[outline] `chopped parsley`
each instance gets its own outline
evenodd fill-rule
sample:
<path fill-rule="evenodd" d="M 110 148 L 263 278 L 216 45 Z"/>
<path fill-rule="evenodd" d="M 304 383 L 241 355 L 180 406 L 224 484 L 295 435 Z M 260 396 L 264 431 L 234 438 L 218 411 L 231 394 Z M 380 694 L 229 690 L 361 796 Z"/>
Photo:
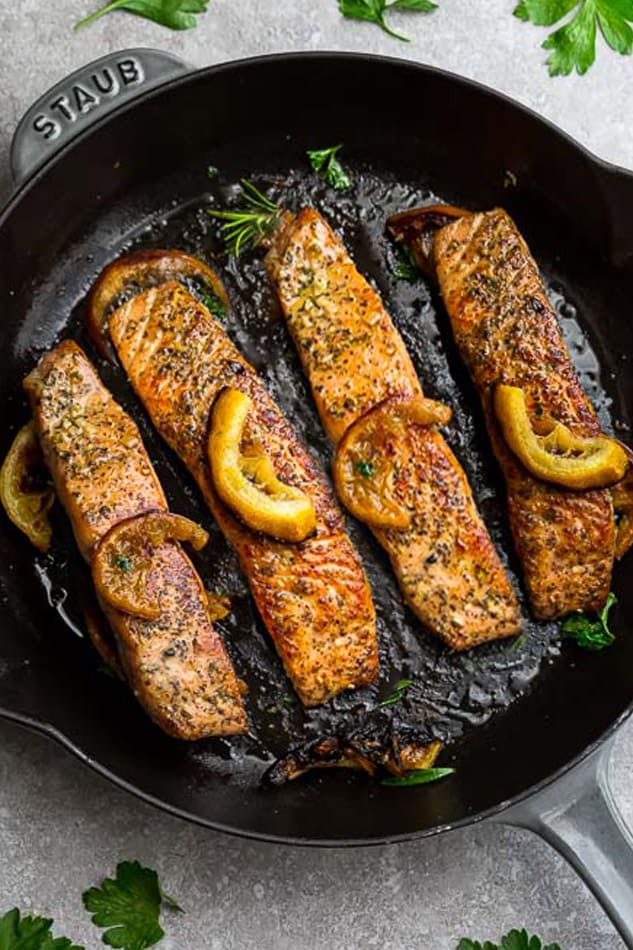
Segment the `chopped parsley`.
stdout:
<path fill-rule="evenodd" d="M 392 269 L 393 275 L 400 280 L 412 281 L 417 280 L 420 276 L 420 271 L 413 259 L 409 250 L 402 246 L 398 246 L 395 263 Z"/>
<path fill-rule="evenodd" d="M 119 569 L 125 573 L 129 573 L 132 568 L 132 562 L 130 558 L 124 555 L 116 555 L 114 559 L 115 566 Z"/>
<path fill-rule="evenodd" d="M 338 159 L 337 154 L 343 146 L 341 144 L 320 150 L 307 150 L 307 156 L 313 171 L 319 175 L 328 185 L 336 190 L 342 190 L 350 187 L 352 183 Z"/>
<path fill-rule="evenodd" d="M 365 478 L 369 478 L 373 476 L 374 472 L 374 464 L 370 461 L 360 460 L 356 462 L 355 468 L 357 472 Z"/>
<path fill-rule="evenodd" d="M 615 636 L 609 627 L 609 613 L 611 609 L 618 601 L 614 593 L 610 592 L 604 606 L 599 612 L 592 614 L 578 612 L 567 617 L 562 626 L 563 637 L 567 639 L 573 639 L 584 649 L 596 652 L 610 646 L 615 640 Z"/>

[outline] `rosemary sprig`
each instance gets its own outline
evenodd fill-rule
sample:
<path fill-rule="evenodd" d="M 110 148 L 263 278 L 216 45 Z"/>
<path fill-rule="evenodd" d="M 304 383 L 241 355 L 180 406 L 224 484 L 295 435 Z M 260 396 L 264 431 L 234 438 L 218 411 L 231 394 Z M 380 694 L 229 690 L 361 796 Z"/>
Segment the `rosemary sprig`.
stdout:
<path fill-rule="evenodd" d="M 245 206 L 235 211 L 222 211 L 210 210 L 209 215 L 224 222 L 221 228 L 224 241 L 228 252 L 237 258 L 246 247 L 256 247 L 266 235 L 273 231 L 278 224 L 283 209 L 265 196 L 249 181 L 243 179 L 240 183 Z"/>

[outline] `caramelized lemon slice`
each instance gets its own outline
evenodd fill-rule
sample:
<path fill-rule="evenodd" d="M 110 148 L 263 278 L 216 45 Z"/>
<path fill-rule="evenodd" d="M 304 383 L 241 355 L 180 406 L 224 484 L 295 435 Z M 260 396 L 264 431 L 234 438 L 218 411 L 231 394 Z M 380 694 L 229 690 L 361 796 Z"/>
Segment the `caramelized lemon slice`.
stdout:
<path fill-rule="evenodd" d="M 386 399 L 363 415 L 348 428 L 337 449 L 333 467 L 333 477 L 339 497 L 351 513 L 360 520 L 373 527 L 406 530 L 410 525 L 411 513 L 398 499 L 397 485 L 399 465 L 405 461 L 398 446 L 404 444 L 407 428 L 412 425 L 428 426 L 449 423 L 452 413 L 446 405 L 426 398 L 397 396 Z"/>
<path fill-rule="evenodd" d="M 128 614 L 150 620 L 157 620 L 161 614 L 160 604 L 147 588 L 148 576 L 152 566 L 153 550 L 168 540 L 188 542 L 198 551 L 208 542 L 208 534 L 203 528 L 186 518 L 164 511 L 149 511 L 123 520 L 114 525 L 95 546 L 92 558 L 92 574 L 96 589 L 102 600 L 110 606 Z"/>
<path fill-rule="evenodd" d="M 540 479 L 572 489 L 581 490 L 609 486 L 622 479 L 628 466 L 628 457 L 622 446 L 616 441 L 603 435 L 585 438 L 574 435 L 566 425 L 552 420 L 541 425 L 545 432 L 537 433 L 533 428 L 528 414 L 525 393 L 517 387 L 501 384 L 496 387 L 494 395 L 494 409 L 507 444 L 531 473 Z"/>
<path fill-rule="evenodd" d="M 9 518 L 29 539 L 33 545 L 41 551 L 47 551 L 52 535 L 48 514 L 56 496 L 50 487 L 42 487 L 45 466 L 36 432 L 35 424 L 32 419 L 17 434 L 0 470 L 0 500 Z"/>
<path fill-rule="evenodd" d="M 117 304 L 153 286 L 158 286 L 171 280 L 181 281 L 188 289 L 202 289 L 202 298 L 209 311 L 219 316 L 230 307 L 226 292 L 217 274 L 203 262 L 178 250 L 142 250 L 123 255 L 108 265 L 99 276 L 88 297 L 86 315 L 88 329 L 99 352 L 102 356 L 113 361 L 113 353 L 108 334 L 108 324 L 111 313 Z"/>
<path fill-rule="evenodd" d="M 304 540 L 316 530 L 316 517 L 313 502 L 305 492 L 282 483 L 277 477 L 272 463 L 262 447 L 255 444 L 246 455 L 242 451 L 241 444 L 247 417 L 252 404 L 250 398 L 241 391 L 227 388 L 220 393 L 213 408 L 208 445 L 208 457 L 214 486 L 222 501 L 251 528 L 282 540 L 297 542 Z"/>

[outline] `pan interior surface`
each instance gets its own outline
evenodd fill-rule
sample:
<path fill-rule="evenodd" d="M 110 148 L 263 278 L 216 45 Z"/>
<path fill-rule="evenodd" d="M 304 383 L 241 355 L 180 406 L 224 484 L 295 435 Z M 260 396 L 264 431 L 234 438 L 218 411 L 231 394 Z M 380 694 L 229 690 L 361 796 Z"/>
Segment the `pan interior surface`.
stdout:
<path fill-rule="evenodd" d="M 0 224 L 0 293 L 4 309 L 0 335 L 4 366 L 0 384 L 5 417 L 0 443 L 3 454 L 28 413 L 20 382 L 42 353 L 66 335 L 83 345 L 114 394 L 137 420 L 173 510 L 205 523 L 212 541 L 195 560 L 206 586 L 231 593 L 233 611 L 220 627 L 239 671 L 250 685 L 251 733 L 241 740 L 178 743 L 154 727 L 123 686 L 106 676 L 84 638 L 79 599 L 90 582 L 63 514 L 55 512 L 55 542 L 50 554 L 38 556 L 3 517 L 0 528 L 0 705 L 8 714 L 45 724 L 110 777 L 168 808 L 213 827 L 276 839 L 336 843 L 381 840 L 426 833 L 473 818 L 521 794 L 580 755 L 626 713 L 633 697 L 632 592 L 625 582 L 631 561 L 616 566 L 615 646 L 593 655 L 560 640 L 560 625 L 531 622 L 504 513 L 503 491 L 486 439 L 476 393 L 458 359 L 442 305 L 425 278 L 401 279 L 398 255 L 385 233 L 385 218 L 392 212 L 436 199 L 480 210 L 501 204 L 514 215 L 542 269 L 576 366 L 605 427 L 627 437 L 632 391 L 631 268 L 614 268 L 606 257 L 611 226 L 601 184 L 602 168 L 561 135 L 503 99 L 466 83 L 410 64 L 352 56 L 306 55 L 271 58 L 207 70 L 150 95 L 97 127 L 44 169 L 9 206 Z M 450 403 L 455 414 L 446 436 L 464 465 L 489 528 L 508 565 L 523 607 L 524 631 L 520 638 L 455 655 L 424 631 L 404 606 L 384 556 L 365 529 L 349 520 L 350 532 L 368 571 L 378 613 L 382 667 L 379 684 L 338 698 L 320 710 L 302 710 L 255 612 L 233 555 L 203 508 L 194 483 L 152 429 L 119 368 L 99 361 L 82 327 L 84 296 L 103 265 L 127 249 L 176 246 L 216 265 L 234 306 L 224 325 L 326 471 L 332 458 L 258 252 L 228 261 L 208 208 L 224 208 L 235 199 L 243 177 L 292 209 L 315 204 L 341 233 L 361 270 L 376 284 L 409 349 L 427 396 Z M 407 789 L 387 788 L 346 772 L 315 774 L 277 790 L 260 786 L 265 767 L 291 746 L 321 734 L 354 729 L 403 676 L 415 680 L 403 700 L 383 715 L 448 743 L 441 763 L 455 766 L 455 774 L 440 784 Z M 311 173 L 304 150 L 339 144 L 354 186 L 336 193 Z"/>

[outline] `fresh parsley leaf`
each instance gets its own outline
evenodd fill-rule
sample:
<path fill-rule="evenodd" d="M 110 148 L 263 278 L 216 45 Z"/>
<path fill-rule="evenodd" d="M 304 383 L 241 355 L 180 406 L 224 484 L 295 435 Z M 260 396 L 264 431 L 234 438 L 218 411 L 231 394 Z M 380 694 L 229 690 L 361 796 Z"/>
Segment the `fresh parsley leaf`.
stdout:
<path fill-rule="evenodd" d="M 113 0 L 77 23 L 73 27 L 74 31 L 88 25 L 105 15 L 116 10 L 122 10 L 148 19 L 173 30 L 183 30 L 192 28 L 197 25 L 196 15 L 206 12 L 210 0 Z"/>
<path fill-rule="evenodd" d="M 390 776 L 382 779 L 381 785 L 392 787 L 408 787 L 426 784 L 434 782 L 454 773 L 456 769 L 450 768 L 428 768 L 424 769 L 413 770 L 402 776 Z"/>
<path fill-rule="evenodd" d="M 225 318 L 227 308 L 224 302 L 214 291 L 207 287 L 198 290 L 198 295 L 201 301 L 210 313 L 214 316 L 220 319 Z"/>
<path fill-rule="evenodd" d="M 109 946 L 126 950 L 143 950 L 154 945 L 165 935 L 159 923 L 160 910 L 163 904 L 174 909 L 180 909 L 174 900 L 163 893 L 156 872 L 135 861 L 121 863 L 116 867 L 116 879 L 105 879 L 100 887 L 92 887 L 83 894 L 83 904 L 92 915 L 92 921 L 96 926 L 107 928 L 102 937 L 103 942 Z"/>
<path fill-rule="evenodd" d="M 51 933 L 52 919 L 35 916 L 21 916 L 20 911 L 15 907 L 0 917 L 0 950 L 84 950 L 84 948 L 73 944 L 71 940 L 65 937 L 54 938 Z"/>
<path fill-rule="evenodd" d="M 409 679 L 402 679 L 396 683 L 392 693 L 387 696 L 384 700 L 377 704 L 377 708 L 384 708 L 395 704 L 401 701 L 405 692 L 413 683 L 413 681 Z"/>
<path fill-rule="evenodd" d="M 437 4 L 428 0 L 393 0 L 389 3 L 384 0 L 338 0 L 339 9 L 343 16 L 347 18 L 368 21 L 377 25 L 392 37 L 402 41 L 409 41 L 407 37 L 397 33 L 390 28 L 385 19 L 385 15 L 388 10 L 394 9 L 411 12 L 429 13 L 437 9 Z"/>
<path fill-rule="evenodd" d="M 513 12 L 521 20 L 542 26 L 552 26 L 574 11 L 574 15 L 569 20 L 548 36 L 542 45 L 546 49 L 551 51 L 547 61 L 550 75 L 569 75 L 574 69 L 583 76 L 595 61 L 596 36 L 598 28 L 610 49 L 623 55 L 630 55 L 633 50 L 633 30 L 629 23 L 633 21 L 633 0 L 522 0 Z"/>
<path fill-rule="evenodd" d="M 610 592 L 603 608 L 597 614 L 575 613 L 568 617 L 563 623 L 562 630 L 564 638 L 576 640 L 579 646 L 590 651 L 599 651 L 611 645 L 615 640 L 615 636 L 609 627 L 609 613 L 611 609 L 618 601 L 614 593 Z"/>
<path fill-rule="evenodd" d="M 374 473 L 374 466 L 372 462 L 364 460 L 358 460 L 355 467 L 357 472 L 362 476 L 366 478 L 372 477 Z"/>
<path fill-rule="evenodd" d="M 392 271 L 393 275 L 400 280 L 413 281 L 419 279 L 420 275 L 419 269 L 413 259 L 410 252 L 406 247 L 398 246 L 396 259 Z"/>
<path fill-rule="evenodd" d="M 323 178 L 327 184 L 336 190 L 342 190 L 351 186 L 351 180 L 345 172 L 338 159 L 337 154 L 343 146 L 340 143 L 339 145 L 320 150 L 307 150 L 306 154 L 313 170 Z"/>
<path fill-rule="evenodd" d="M 129 557 L 122 555 L 116 555 L 114 559 L 115 565 L 116 567 L 125 573 L 129 573 L 132 568 L 132 563 Z"/>
<path fill-rule="evenodd" d="M 536 936 L 529 936 L 526 930 L 524 929 L 520 931 L 516 930 L 512 930 L 501 939 L 501 943 L 497 944 L 487 941 L 483 944 L 478 941 L 474 941 L 467 938 L 462 938 L 457 946 L 457 950 L 562 950 L 558 944 L 550 944 L 544 947 L 540 938 Z"/>

